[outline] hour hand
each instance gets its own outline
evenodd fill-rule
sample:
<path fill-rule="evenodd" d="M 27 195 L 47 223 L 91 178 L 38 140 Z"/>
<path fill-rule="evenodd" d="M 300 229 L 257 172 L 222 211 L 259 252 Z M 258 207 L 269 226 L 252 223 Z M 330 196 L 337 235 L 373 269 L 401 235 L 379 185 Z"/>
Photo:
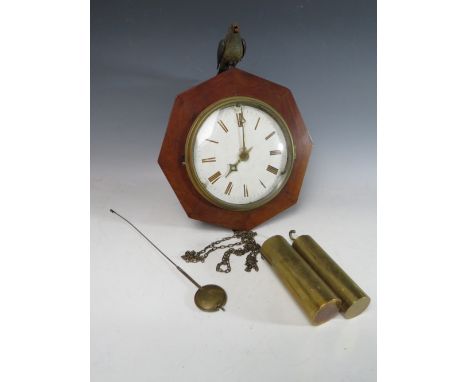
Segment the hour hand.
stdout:
<path fill-rule="evenodd" d="M 237 162 L 233 164 L 229 164 L 229 170 L 225 177 L 228 177 L 229 176 L 231 172 L 238 171 L 237 166 L 239 163 L 239 161 L 237 161 Z"/>

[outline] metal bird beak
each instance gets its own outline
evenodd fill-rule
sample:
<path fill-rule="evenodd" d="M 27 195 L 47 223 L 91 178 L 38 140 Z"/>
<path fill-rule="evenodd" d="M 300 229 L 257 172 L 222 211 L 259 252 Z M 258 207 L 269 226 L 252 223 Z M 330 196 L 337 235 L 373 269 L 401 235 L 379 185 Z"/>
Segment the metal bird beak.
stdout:
<path fill-rule="evenodd" d="M 234 33 L 238 33 L 240 29 L 239 26 L 240 25 L 234 24 L 232 25 L 232 29 Z"/>

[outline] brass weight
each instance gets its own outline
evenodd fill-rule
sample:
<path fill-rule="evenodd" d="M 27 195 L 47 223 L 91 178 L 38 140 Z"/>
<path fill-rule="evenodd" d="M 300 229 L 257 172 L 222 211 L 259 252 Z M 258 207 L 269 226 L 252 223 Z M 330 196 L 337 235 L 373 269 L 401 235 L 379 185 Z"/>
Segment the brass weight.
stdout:
<path fill-rule="evenodd" d="M 335 294 L 320 278 L 316 273 L 301 257 L 282 236 L 276 235 L 266 240 L 261 247 L 261 253 L 270 264 L 282 282 L 288 289 L 314 325 L 318 325 L 327 321 L 337 314 L 339 310 L 340 299 Z"/>
<path fill-rule="evenodd" d="M 293 242 L 292 246 L 300 255 L 331 288 L 342 301 L 340 310 L 345 318 L 352 318 L 363 312 L 368 306 L 370 302 L 370 298 L 344 271 L 309 235 L 303 235 L 293 239 L 292 235 L 295 231 L 291 231 L 289 235 Z"/>

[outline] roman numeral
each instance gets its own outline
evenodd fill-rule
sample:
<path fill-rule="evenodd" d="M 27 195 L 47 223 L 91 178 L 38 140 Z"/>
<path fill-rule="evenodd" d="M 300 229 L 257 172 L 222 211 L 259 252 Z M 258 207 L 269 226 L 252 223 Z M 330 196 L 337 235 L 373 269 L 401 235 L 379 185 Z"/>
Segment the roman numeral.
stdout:
<path fill-rule="evenodd" d="M 221 177 L 221 174 L 218 170 L 217 172 L 210 176 L 208 179 L 212 185 L 213 184 Z"/>
<path fill-rule="evenodd" d="M 226 133 L 229 131 L 227 127 L 223 121 L 221 120 L 219 121 L 218 122 L 218 123 L 221 127 Z"/>
<path fill-rule="evenodd" d="M 208 139 L 205 140 L 213 143 L 218 144 L 219 142 L 214 140 Z"/>
<path fill-rule="evenodd" d="M 236 113 L 238 127 L 243 127 L 243 126 L 246 121 L 244 117 L 242 112 L 238 113 Z"/>
<path fill-rule="evenodd" d="M 243 188 L 244 186 L 244 197 L 248 197 L 249 196 L 248 191 L 248 189 L 246 185 L 244 184 Z"/>
<path fill-rule="evenodd" d="M 278 172 L 278 169 L 270 165 L 267 165 L 269 166 L 265 169 L 268 171 L 274 174 L 275 176 Z"/>
<path fill-rule="evenodd" d="M 280 150 L 271 150 L 270 153 L 271 157 L 273 155 L 279 155 L 283 152 Z"/>
<path fill-rule="evenodd" d="M 233 183 L 231 182 L 229 182 L 225 190 L 225 194 L 228 195 L 230 195 L 233 187 Z"/>
<path fill-rule="evenodd" d="M 266 189 L 266 187 L 264 183 L 259 179 L 260 184 Z"/>
<path fill-rule="evenodd" d="M 264 138 L 266 139 L 264 140 L 267 140 L 272 137 L 275 133 L 275 131 L 272 132 Z"/>
<path fill-rule="evenodd" d="M 260 119 L 260 117 L 259 117 L 256 123 L 254 130 L 256 130 L 258 126 Z"/>
<path fill-rule="evenodd" d="M 216 162 L 216 157 L 212 157 L 208 158 L 202 159 L 202 163 Z"/>

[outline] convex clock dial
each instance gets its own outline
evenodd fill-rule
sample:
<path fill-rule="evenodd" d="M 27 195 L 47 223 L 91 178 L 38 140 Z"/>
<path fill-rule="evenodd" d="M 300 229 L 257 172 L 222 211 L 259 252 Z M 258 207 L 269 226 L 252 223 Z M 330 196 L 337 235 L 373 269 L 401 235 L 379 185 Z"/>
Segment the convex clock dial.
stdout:
<path fill-rule="evenodd" d="M 291 135 L 285 121 L 270 105 L 255 99 L 246 97 L 231 97 L 215 103 L 202 112 L 192 126 L 186 148 L 186 163 L 190 178 L 199 192 L 209 201 L 224 208 L 235 210 L 248 210 L 256 208 L 272 199 L 282 188 L 287 181 L 290 174 L 294 158 L 294 147 Z"/>

